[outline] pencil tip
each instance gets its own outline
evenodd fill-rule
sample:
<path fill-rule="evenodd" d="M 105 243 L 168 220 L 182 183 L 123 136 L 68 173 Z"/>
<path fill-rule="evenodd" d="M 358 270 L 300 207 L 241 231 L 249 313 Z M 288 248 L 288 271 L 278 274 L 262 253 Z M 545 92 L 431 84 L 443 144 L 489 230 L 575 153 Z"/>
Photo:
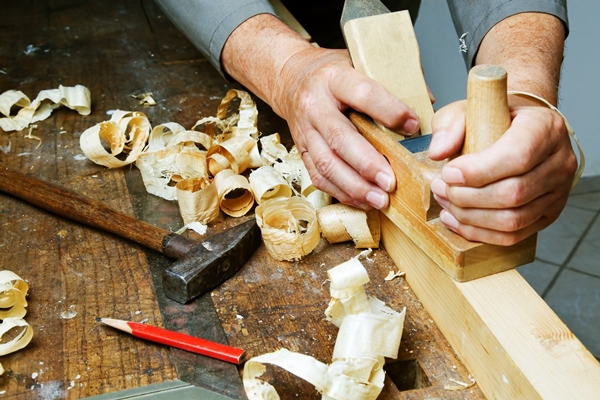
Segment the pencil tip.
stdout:
<path fill-rule="evenodd" d="M 102 318 L 98 317 L 96 319 L 97 322 L 102 322 Z"/>

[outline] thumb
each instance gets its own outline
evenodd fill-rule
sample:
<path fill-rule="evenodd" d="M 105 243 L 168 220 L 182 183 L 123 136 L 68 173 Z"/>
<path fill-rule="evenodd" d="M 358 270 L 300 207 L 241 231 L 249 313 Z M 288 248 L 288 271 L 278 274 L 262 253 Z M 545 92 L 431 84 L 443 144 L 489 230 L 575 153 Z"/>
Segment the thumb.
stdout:
<path fill-rule="evenodd" d="M 466 100 L 460 100 L 452 103 L 442 108 L 434 114 L 432 125 L 433 135 L 428 154 L 431 159 L 436 161 L 445 159 L 458 153 L 464 141 L 465 126 L 466 104 Z"/>

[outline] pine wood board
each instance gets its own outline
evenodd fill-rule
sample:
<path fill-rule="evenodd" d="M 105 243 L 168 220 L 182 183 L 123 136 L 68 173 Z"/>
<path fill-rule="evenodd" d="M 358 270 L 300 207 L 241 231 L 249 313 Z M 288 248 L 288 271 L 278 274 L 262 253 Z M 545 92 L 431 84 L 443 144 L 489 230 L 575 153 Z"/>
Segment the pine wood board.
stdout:
<path fill-rule="evenodd" d="M 437 264 L 390 220 L 383 216 L 382 225 L 382 241 L 390 256 L 399 267 L 406 271 L 407 281 L 465 365 L 474 376 L 485 395 L 491 399 L 592 399 L 600 392 L 600 364 L 520 275 L 516 270 L 506 271 L 470 282 L 458 283 L 440 270 Z"/>

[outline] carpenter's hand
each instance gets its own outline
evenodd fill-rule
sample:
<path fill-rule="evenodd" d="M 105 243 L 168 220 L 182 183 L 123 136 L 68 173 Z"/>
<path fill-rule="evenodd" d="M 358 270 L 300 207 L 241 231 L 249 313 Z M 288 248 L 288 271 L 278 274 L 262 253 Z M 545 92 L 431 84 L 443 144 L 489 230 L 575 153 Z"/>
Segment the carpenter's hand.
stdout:
<path fill-rule="evenodd" d="M 278 80 L 272 106 L 278 114 L 287 120 L 295 143 L 316 187 L 331 194 L 341 202 L 364 208 L 385 208 L 389 203 L 388 192 L 395 189 L 394 172 L 385 158 L 369 144 L 344 115 L 344 111 L 349 107 L 367 114 L 391 129 L 400 133 L 411 134 L 419 130 L 416 114 L 408 107 L 391 95 L 384 87 L 353 68 L 347 50 L 334 50 L 310 47 L 296 54 L 287 62 Z"/>
<path fill-rule="evenodd" d="M 470 240 L 502 245 L 511 245 L 543 229 L 556 220 L 566 204 L 577 163 L 563 119 L 555 112 L 544 107 L 523 106 L 511 108 L 511 127 L 495 144 L 480 153 L 461 156 L 449 162 L 443 169 L 440 177 L 433 180 L 431 187 L 434 195 L 443 208 L 440 218 L 447 227 Z M 465 100 L 445 106 L 434 116 L 433 127 L 434 134 L 429 153 L 432 159 L 441 160 L 457 153 L 463 141 L 465 126 Z"/>

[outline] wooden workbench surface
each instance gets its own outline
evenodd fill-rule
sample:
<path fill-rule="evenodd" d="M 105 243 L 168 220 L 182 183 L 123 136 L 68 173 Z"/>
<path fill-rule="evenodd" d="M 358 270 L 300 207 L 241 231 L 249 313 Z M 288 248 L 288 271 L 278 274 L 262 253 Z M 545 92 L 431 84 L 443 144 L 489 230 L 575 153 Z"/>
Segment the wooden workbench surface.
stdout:
<path fill-rule="evenodd" d="M 238 368 L 212 359 L 140 340 L 96 323 L 95 317 L 108 317 L 147 322 L 245 348 L 250 357 L 285 347 L 329 363 L 337 329 L 323 318 L 330 297 L 325 271 L 359 253 L 350 243 L 330 246 L 323 240 L 313 253 L 297 263 L 273 261 L 262 245 L 239 274 L 214 291 L 184 306 L 163 297 L 159 275 L 172 261 L 118 237 L 59 218 L 12 197 L 0 193 L 0 268 L 14 271 L 30 284 L 26 319 L 34 330 L 34 340 L 23 350 L 0 358 L 6 372 L 0 379 L 0 395 L 9 398 L 80 398 L 179 379 L 237 399 L 244 397 Z M 9 2 L 4 5 L 0 22 L 0 92 L 17 88 L 33 100 L 40 90 L 82 84 L 92 92 L 92 114 L 85 117 L 62 107 L 41 123 L 31 132 L 42 141 L 26 138 L 27 130 L 0 134 L 0 165 L 70 188 L 158 226 L 176 231 L 182 225 L 176 204 L 147 194 L 136 167 L 107 170 L 83 158 L 78 138 L 85 129 L 109 118 L 107 111 L 118 109 L 144 111 L 153 125 L 173 121 L 190 128 L 199 118 L 214 115 L 222 96 L 235 84 L 227 83 L 160 12 L 151 0 L 122 2 L 100 1 L 53 0 Z M 455 385 L 450 379 L 469 383 L 468 374 L 402 277 L 389 282 L 383 279 L 394 266 L 384 249 L 375 251 L 365 263 L 372 281 L 366 290 L 395 309 L 408 308 L 399 362 L 390 361 L 388 375 L 404 389 L 421 388 L 399 391 L 389 378 L 381 398 L 417 399 L 422 398 L 484 398 L 476 385 L 462 391 L 443 390 L 444 385 Z M 283 398 L 320 398 L 311 386 L 277 368 L 268 368 L 267 375 Z M 259 102 L 259 130 L 265 134 L 287 133 L 284 121 L 275 116 L 269 107 Z M 151 91 L 158 105 L 144 109 L 132 95 Z M 222 217 L 209 225 L 209 236 L 238 222 Z"/>

